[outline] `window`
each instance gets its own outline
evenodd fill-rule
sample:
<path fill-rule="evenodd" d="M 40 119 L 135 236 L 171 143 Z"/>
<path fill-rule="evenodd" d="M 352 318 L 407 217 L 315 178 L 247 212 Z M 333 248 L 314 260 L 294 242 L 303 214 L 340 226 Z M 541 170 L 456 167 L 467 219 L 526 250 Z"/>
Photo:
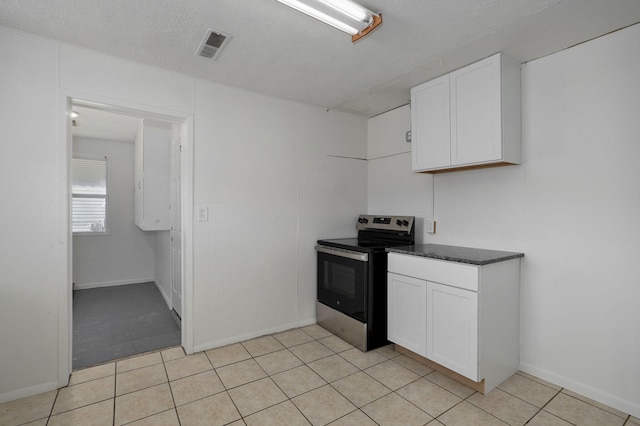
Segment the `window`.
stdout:
<path fill-rule="evenodd" d="M 72 161 L 72 230 L 74 234 L 98 234 L 107 232 L 107 157 L 94 157 L 74 154 Z"/>

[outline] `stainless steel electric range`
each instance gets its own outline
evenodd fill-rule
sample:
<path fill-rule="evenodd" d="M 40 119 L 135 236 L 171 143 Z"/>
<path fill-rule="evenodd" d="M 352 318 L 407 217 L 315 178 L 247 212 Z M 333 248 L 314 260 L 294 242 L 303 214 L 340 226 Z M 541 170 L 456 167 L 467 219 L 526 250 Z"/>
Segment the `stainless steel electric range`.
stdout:
<path fill-rule="evenodd" d="M 414 244 L 415 239 L 414 216 L 394 216 L 360 215 L 356 225 L 358 233 L 357 238 L 353 238 L 318 240 L 317 251 L 317 323 L 362 350 L 366 351 L 387 344 L 387 255 L 386 248 Z"/>

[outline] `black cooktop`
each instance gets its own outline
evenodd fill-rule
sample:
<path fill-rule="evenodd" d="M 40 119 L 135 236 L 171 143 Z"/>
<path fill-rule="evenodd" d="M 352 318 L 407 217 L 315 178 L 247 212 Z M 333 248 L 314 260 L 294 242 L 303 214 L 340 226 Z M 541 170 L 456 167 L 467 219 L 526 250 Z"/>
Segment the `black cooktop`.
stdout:
<path fill-rule="evenodd" d="M 355 251 L 362 252 L 368 252 L 383 251 L 387 248 L 393 247 L 406 246 L 407 242 L 399 242 L 375 240 L 360 240 L 357 238 L 344 238 L 342 239 L 336 239 L 318 240 L 318 244 L 321 245 Z"/>
<path fill-rule="evenodd" d="M 384 252 L 386 248 L 396 247 L 410 245 L 414 244 L 415 227 L 414 229 L 415 216 L 386 216 L 360 215 L 357 221 L 356 228 L 358 231 L 357 238 L 347 238 L 318 240 L 319 245 L 341 249 L 355 251 L 363 253 Z"/>

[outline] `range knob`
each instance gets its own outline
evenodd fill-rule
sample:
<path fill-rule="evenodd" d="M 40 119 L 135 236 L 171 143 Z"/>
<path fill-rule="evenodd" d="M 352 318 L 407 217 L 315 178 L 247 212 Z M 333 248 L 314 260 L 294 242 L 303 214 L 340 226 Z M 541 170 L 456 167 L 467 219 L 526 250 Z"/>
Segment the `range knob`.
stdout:
<path fill-rule="evenodd" d="M 398 219 L 397 218 L 396 223 L 398 226 L 402 226 L 403 223 L 402 220 Z"/>
<path fill-rule="evenodd" d="M 402 220 L 402 225 L 404 226 L 408 226 L 409 224 L 410 223 L 406 220 Z"/>
<path fill-rule="evenodd" d="M 366 218 L 361 218 L 360 217 L 359 222 L 364 224 L 368 223 L 368 219 Z"/>

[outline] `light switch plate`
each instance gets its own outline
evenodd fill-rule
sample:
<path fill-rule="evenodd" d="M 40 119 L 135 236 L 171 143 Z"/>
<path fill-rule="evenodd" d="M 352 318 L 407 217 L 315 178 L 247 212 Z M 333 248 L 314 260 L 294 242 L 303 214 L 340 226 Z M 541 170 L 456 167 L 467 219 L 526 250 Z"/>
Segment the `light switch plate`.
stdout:
<path fill-rule="evenodd" d="M 430 234 L 435 234 L 436 232 L 436 221 L 434 220 L 427 220 L 426 223 L 426 232 Z"/>
<path fill-rule="evenodd" d="M 198 221 L 202 222 L 207 221 L 208 221 L 208 207 L 206 206 L 200 206 L 198 209 Z"/>

